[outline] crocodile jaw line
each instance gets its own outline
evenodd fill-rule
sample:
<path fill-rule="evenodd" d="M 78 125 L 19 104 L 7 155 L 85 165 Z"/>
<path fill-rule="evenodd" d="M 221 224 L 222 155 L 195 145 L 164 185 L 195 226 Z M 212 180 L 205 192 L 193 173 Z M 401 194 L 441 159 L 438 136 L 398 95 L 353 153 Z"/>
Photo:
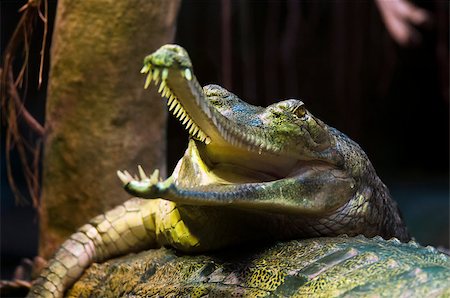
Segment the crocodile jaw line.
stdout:
<path fill-rule="evenodd" d="M 186 129 L 191 137 L 207 144 L 214 143 L 223 145 L 229 143 L 225 136 L 225 130 L 220 124 L 217 117 L 224 117 L 213 108 L 204 97 L 203 90 L 195 78 L 190 68 L 181 69 L 167 68 L 146 64 L 141 72 L 147 74 L 145 89 L 153 81 L 158 88 L 158 92 L 167 99 L 168 109 Z"/>
<path fill-rule="evenodd" d="M 190 67 L 178 69 L 174 67 L 167 67 L 155 65 L 148 63 L 142 68 L 141 73 L 147 74 L 145 89 L 153 81 L 158 88 L 158 92 L 164 97 L 168 99 L 167 104 L 169 109 L 172 113 L 188 131 L 190 136 L 199 141 L 219 147 L 233 147 L 252 152 L 274 154 L 278 155 L 281 149 L 273 146 L 261 137 L 262 133 L 256 130 L 249 133 L 246 133 L 244 128 L 240 129 L 237 124 L 223 115 L 206 99 L 202 88 L 196 79 Z"/>

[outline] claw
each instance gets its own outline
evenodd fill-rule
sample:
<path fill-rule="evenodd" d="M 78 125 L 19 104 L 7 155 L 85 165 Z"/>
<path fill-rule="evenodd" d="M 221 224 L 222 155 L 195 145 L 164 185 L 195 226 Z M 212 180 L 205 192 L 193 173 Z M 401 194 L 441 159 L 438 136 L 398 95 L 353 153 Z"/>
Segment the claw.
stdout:
<path fill-rule="evenodd" d="M 149 179 L 148 178 L 146 174 L 141 165 L 138 165 L 138 169 L 141 180 Z"/>

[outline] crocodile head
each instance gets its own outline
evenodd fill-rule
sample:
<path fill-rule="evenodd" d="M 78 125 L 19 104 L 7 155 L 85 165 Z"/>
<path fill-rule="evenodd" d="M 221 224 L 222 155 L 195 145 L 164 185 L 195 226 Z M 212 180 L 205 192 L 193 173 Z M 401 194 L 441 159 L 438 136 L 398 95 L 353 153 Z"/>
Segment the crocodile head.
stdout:
<path fill-rule="evenodd" d="M 223 169 L 228 167 L 236 173 L 253 173 L 246 176 L 256 176 L 260 178 L 240 176 L 240 180 L 249 181 L 280 179 L 317 164 L 334 166 L 340 162 L 337 154 L 332 154 L 333 140 L 326 125 L 309 112 L 302 101 L 294 99 L 285 100 L 271 105 L 265 108 L 249 104 L 239 99 L 236 95 L 217 85 L 209 85 L 201 88 L 195 77 L 191 62 L 186 51 L 177 45 L 166 45 L 145 58 L 142 72 L 147 73 L 146 88 L 152 80 L 159 84 L 159 92 L 168 99 L 169 108 L 189 132 L 190 136 L 196 143 L 195 148 L 200 151 L 200 157 L 209 165 Z"/>
<path fill-rule="evenodd" d="M 185 211 L 185 217 L 205 220 L 194 231 L 202 230 L 202 226 L 218 225 L 217 229 L 209 229 L 213 235 L 223 226 L 235 225 L 234 232 L 242 229 L 248 213 L 257 214 L 264 220 L 249 219 L 252 227 L 246 237 L 258 230 L 263 238 L 269 228 L 276 237 L 286 238 L 309 235 L 335 235 L 343 233 L 351 235 L 362 233 L 366 235 L 400 236 L 406 239 L 407 235 L 396 205 L 390 198 L 387 189 L 378 177 L 363 150 L 354 142 L 334 128 L 328 126 L 311 114 L 300 100 L 288 99 L 263 108 L 246 103 L 230 92 L 217 85 L 200 86 L 194 74 L 191 62 L 185 50 L 177 45 L 166 45 L 145 58 L 142 72 L 147 74 L 145 88 L 153 81 L 159 86 L 159 92 L 168 99 L 169 109 L 189 131 L 190 139 L 188 148 L 170 177 L 160 182 L 154 177 L 150 179 L 140 170 L 141 179 L 135 179 L 128 173 L 118 172 L 126 190 L 133 195 L 148 199 L 160 198 L 174 202 Z M 253 225 L 263 222 L 273 222 L 277 222 L 260 229 Z M 197 215 L 201 208 L 203 215 Z"/>

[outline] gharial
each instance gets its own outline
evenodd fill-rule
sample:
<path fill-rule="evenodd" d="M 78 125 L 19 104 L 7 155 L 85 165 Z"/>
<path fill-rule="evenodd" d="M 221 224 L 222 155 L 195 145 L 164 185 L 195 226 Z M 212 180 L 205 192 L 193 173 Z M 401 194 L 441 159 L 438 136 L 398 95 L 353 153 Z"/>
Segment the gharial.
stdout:
<path fill-rule="evenodd" d="M 139 165 L 139 178 L 125 171 L 118 174 L 127 192 L 140 198 L 133 198 L 112 210 L 96 217 L 70 237 L 55 254 L 30 290 L 29 297 L 61 297 L 91 263 L 100 262 L 118 255 L 169 245 L 179 251 L 197 253 L 211 251 L 234 245 L 316 237 L 346 234 L 350 236 L 363 235 L 370 238 L 378 235 L 386 239 L 394 237 L 407 242 L 410 237 L 399 213 L 397 205 L 391 198 L 387 188 L 379 178 L 363 150 L 344 134 L 328 126 L 312 115 L 301 101 L 293 99 L 284 100 L 264 108 L 248 104 L 220 86 L 210 85 L 201 88 L 194 75 L 191 62 L 185 50 L 177 45 L 166 45 L 145 58 L 142 72 L 147 74 L 145 89 L 153 81 L 159 85 L 159 92 L 168 99 L 169 110 L 189 129 L 190 138 L 187 150 L 168 179 L 161 181 L 157 170 L 148 177 Z"/>
<path fill-rule="evenodd" d="M 421 247 L 412 241 L 408 243 L 402 243 L 394 238 L 387 241 L 378 236 L 370 239 L 360 235 L 355 237 L 324 237 L 289 241 L 236 249 L 230 249 L 202 254 L 189 255 L 177 253 L 174 249 L 150 249 L 137 254 L 132 254 L 91 266 L 67 293 L 67 297 L 315 297 L 450 297 L 450 257 L 440 253 L 431 247 Z"/>

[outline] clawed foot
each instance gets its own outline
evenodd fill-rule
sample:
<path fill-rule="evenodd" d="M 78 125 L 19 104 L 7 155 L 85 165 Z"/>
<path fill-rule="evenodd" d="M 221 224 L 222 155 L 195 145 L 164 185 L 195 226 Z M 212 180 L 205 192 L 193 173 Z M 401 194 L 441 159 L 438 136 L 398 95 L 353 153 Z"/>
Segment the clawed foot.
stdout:
<path fill-rule="evenodd" d="M 117 171 L 117 175 L 122 182 L 126 191 L 131 194 L 143 198 L 152 199 L 157 197 L 161 193 L 161 189 L 159 175 L 159 170 L 157 169 L 148 177 L 143 169 L 140 165 L 138 167 L 139 177 L 136 175 L 132 176 L 128 171 Z"/>

